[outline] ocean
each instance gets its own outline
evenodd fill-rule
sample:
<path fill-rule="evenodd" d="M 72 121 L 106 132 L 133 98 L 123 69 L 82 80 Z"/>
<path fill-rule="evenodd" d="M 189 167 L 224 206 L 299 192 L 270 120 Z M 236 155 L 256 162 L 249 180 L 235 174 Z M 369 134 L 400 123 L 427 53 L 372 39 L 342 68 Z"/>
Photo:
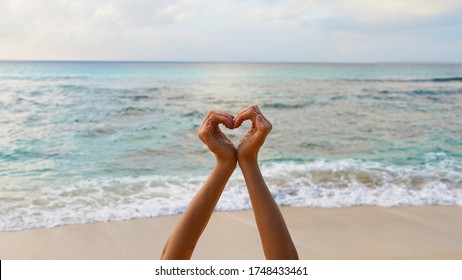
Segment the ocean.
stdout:
<path fill-rule="evenodd" d="M 258 104 L 265 115 L 273 124 L 273 129 L 259 155 L 262 172 L 278 204 L 299 207 L 346 207 L 360 205 L 374 205 L 386 207 L 409 205 L 462 205 L 462 64 L 379 64 L 237 63 L 125 62 L 29 62 L 1 61 L 0 66 L 0 231 L 12 231 L 72 224 L 151 217 L 181 213 L 205 180 L 213 167 L 215 159 L 197 137 L 197 131 L 207 111 L 214 109 L 236 114 L 242 109 L 252 104 Z M 241 172 L 237 166 L 217 205 L 217 211 L 232 211 L 252 208 Z M 247 121 L 241 129 L 224 131 L 236 145 L 249 126 Z"/>

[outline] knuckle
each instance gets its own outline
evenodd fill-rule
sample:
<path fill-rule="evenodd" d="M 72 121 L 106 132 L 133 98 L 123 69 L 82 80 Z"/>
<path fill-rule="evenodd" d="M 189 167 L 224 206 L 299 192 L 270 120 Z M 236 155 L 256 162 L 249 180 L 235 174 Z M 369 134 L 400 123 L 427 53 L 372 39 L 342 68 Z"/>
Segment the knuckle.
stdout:
<path fill-rule="evenodd" d="M 201 128 L 198 132 L 197 134 L 200 139 L 203 139 L 206 133 L 207 133 L 205 129 L 203 128 Z"/>
<path fill-rule="evenodd" d="M 221 111 L 215 110 L 210 110 L 209 113 L 212 117 L 213 116 L 220 115 L 221 113 Z"/>

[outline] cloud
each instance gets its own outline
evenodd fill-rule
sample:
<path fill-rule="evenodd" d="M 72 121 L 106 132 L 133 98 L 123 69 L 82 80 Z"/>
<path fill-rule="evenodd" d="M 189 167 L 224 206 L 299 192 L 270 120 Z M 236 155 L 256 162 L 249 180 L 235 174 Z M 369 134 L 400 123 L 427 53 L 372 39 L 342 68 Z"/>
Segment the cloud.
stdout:
<path fill-rule="evenodd" d="M 98 5 L 94 14 L 93 15 L 94 18 L 102 20 L 113 20 L 117 21 L 121 19 L 122 17 L 122 13 L 119 9 L 115 8 L 113 4 L 111 3 L 104 3 L 106 4 Z"/>
<path fill-rule="evenodd" d="M 387 0 L 238 0 L 58 0 L 0 0 L 0 59 L 79 59 L 128 60 L 176 60 L 325 61 L 351 61 L 393 59 L 414 54 L 407 49 L 419 49 L 414 56 L 423 58 L 452 57 L 456 60 L 462 61 L 462 40 L 459 35 L 462 30 L 462 0 Z"/>
<path fill-rule="evenodd" d="M 365 35 L 359 34 L 358 33 L 339 31 L 341 32 L 336 32 L 332 33 L 331 37 L 332 43 L 340 47 L 333 53 L 336 55 L 340 55 L 356 53 L 363 52 L 370 49 L 377 48 L 381 43 L 377 41 L 377 39 L 369 37 Z"/>
<path fill-rule="evenodd" d="M 316 4 L 319 4 L 317 0 L 298 0 L 294 1 L 289 1 L 283 4 L 279 4 L 273 7 L 264 7 L 258 8 L 248 14 L 249 18 L 259 20 L 290 20 L 288 21 L 296 20 L 296 21 L 305 19 L 311 17 L 313 8 L 316 7 Z"/>
<path fill-rule="evenodd" d="M 345 19 L 363 24 L 377 24 L 403 22 L 407 22 L 441 16 L 452 11 L 462 8 L 462 1 L 458 0 L 389 0 L 385 1 L 381 0 L 327 0 L 323 1 L 317 0 L 294 0 L 290 1 L 283 1 L 279 3 L 256 8 L 248 14 L 251 19 L 262 21 L 287 21 L 300 22 L 316 20 L 324 21 L 333 21 Z"/>
<path fill-rule="evenodd" d="M 164 7 L 158 10 L 155 17 L 170 20 L 177 22 L 185 21 L 191 18 L 194 14 L 193 10 L 194 6 L 199 2 L 195 0 L 178 0 L 175 4 Z"/>
<path fill-rule="evenodd" d="M 462 2 L 458 0 L 447 0 L 443 1 L 439 0 L 391 0 L 387 1 L 377 0 L 341 0 L 333 4 L 332 8 L 335 15 L 348 15 L 363 23 L 377 23 L 395 21 L 407 21 L 414 18 L 427 17 L 431 17 L 440 15 L 462 7 Z"/>
<path fill-rule="evenodd" d="M 166 7 L 161 9 L 156 13 L 156 17 L 160 18 L 164 18 L 171 19 L 176 22 L 178 22 L 186 20 L 192 17 L 193 13 L 189 11 L 184 11 L 177 5 L 170 5 Z"/>

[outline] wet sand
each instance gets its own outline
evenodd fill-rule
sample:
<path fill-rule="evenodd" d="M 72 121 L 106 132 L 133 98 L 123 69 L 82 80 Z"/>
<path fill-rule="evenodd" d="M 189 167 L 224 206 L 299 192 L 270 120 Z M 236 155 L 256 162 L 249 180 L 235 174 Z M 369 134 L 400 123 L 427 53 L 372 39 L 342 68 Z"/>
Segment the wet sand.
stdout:
<path fill-rule="evenodd" d="M 450 206 L 428 206 L 387 208 L 367 206 L 346 208 L 306 208 L 284 207 L 282 211 L 301 259 L 462 259 L 462 207 Z M 179 216 L 167 216 L 154 218 L 126 221 L 63 226 L 49 229 L 40 229 L 12 232 L 0 232 L 0 259 L 158 259 L 165 241 L 175 225 Z M 263 259 L 264 257 L 252 211 L 240 211 L 238 212 L 215 212 L 197 245 L 192 259 Z"/>

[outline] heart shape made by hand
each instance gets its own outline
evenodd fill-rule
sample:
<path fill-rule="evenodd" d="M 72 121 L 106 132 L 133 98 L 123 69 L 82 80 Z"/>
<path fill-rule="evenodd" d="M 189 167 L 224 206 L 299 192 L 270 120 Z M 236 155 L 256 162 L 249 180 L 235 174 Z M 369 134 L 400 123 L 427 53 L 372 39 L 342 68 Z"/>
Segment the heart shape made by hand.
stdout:
<path fill-rule="evenodd" d="M 229 129 L 236 129 L 240 127 L 244 121 L 249 120 L 252 122 L 251 126 L 238 145 L 238 149 L 240 153 L 245 154 L 249 153 L 252 154 L 258 151 L 272 128 L 271 124 L 263 115 L 257 105 L 252 105 L 240 111 L 235 117 L 228 113 L 221 111 L 209 111 L 204 120 L 198 134 L 199 138 L 207 145 L 210 150 L 218 156 L 227 156 L 234 155 L 236 151 L 235 145 L 232 142 L 219 128 L 219 124 L 222 124 Z"/>

